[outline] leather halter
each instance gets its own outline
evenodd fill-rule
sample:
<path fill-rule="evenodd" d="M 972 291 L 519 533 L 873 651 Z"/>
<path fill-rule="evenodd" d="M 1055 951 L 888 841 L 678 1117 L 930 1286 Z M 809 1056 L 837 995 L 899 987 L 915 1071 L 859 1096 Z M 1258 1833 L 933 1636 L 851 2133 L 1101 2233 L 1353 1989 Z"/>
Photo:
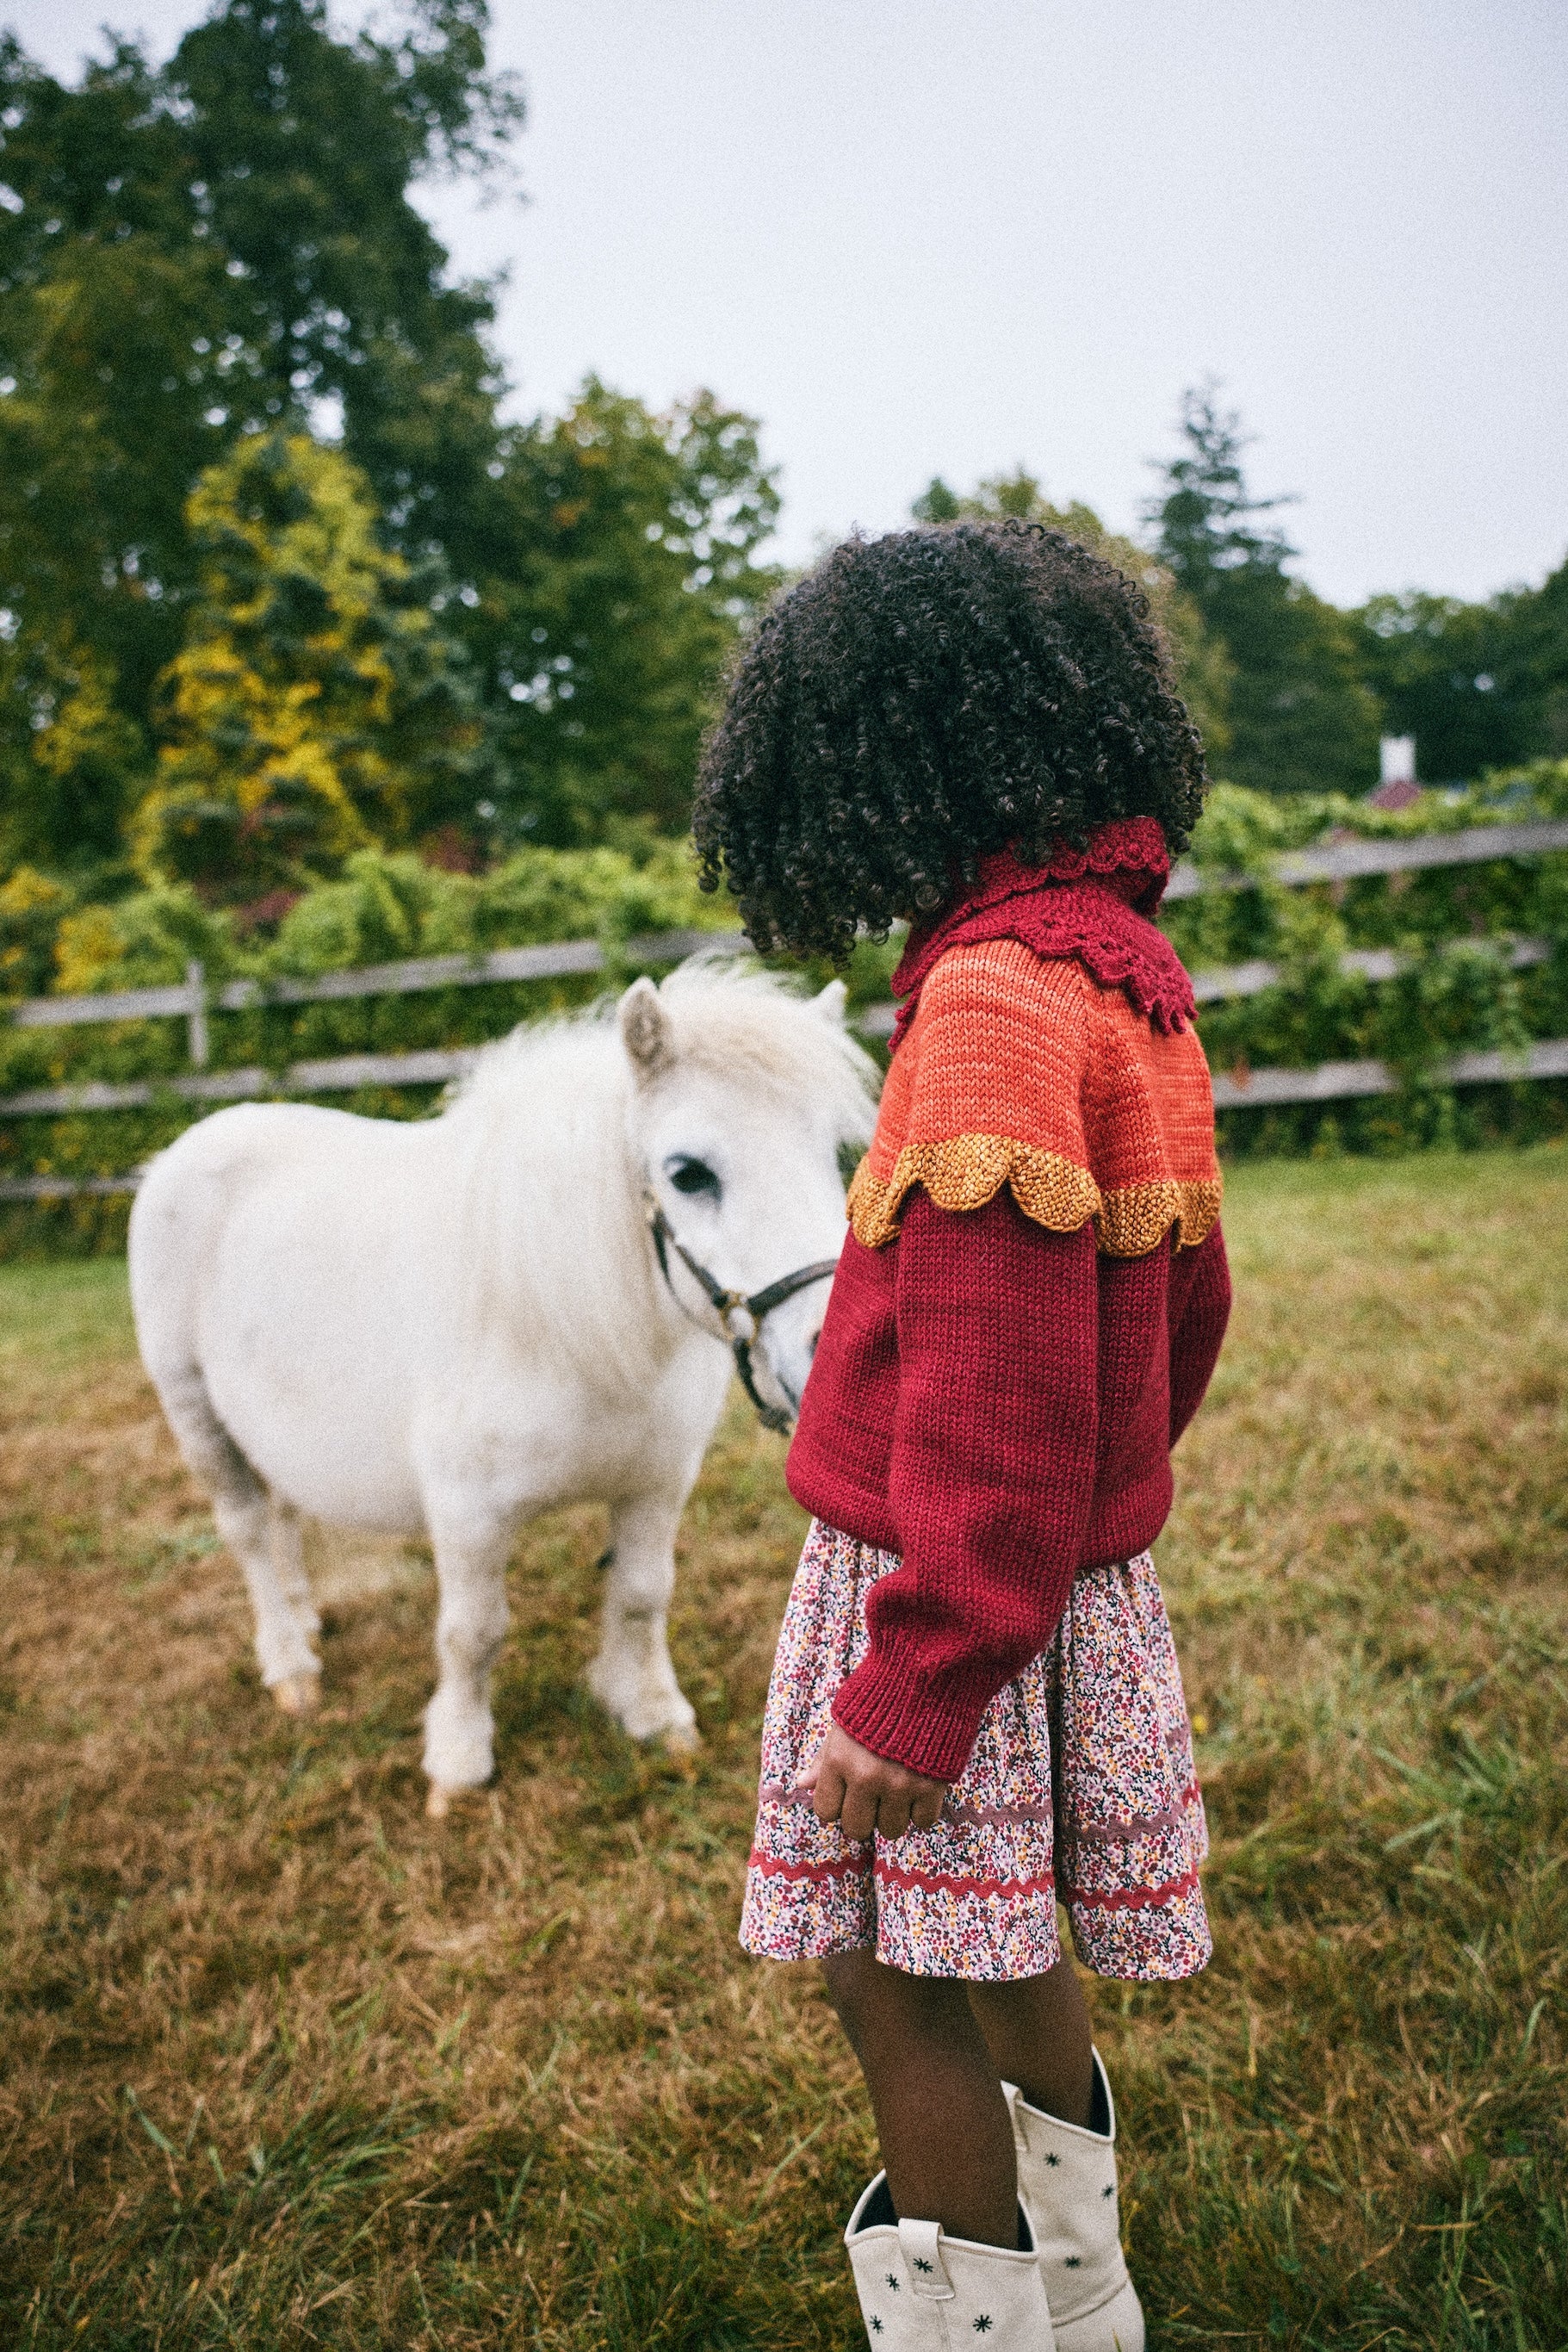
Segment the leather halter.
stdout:
<path fill-rule="evenodd" d="M 661 1273 L 675 1304 L 687 1313 L 673 1286 L 668 1255 L 673 1249 L 716 1313 L 743 1386 L 765 1427 L 786 1433 L 793 1427 L 793 1415 L 767 1402 L 756 1387 L 751 1352 L 760 1335 L 761 1325 L 769 1313 L 814 1283 L 832 1277 L 838 1260 L 820 1261 L 793 1271 L 750 1296 L 724 1287 L 680 1241 L 650 1183 L 643 1186 L 643 1211 Z"/>

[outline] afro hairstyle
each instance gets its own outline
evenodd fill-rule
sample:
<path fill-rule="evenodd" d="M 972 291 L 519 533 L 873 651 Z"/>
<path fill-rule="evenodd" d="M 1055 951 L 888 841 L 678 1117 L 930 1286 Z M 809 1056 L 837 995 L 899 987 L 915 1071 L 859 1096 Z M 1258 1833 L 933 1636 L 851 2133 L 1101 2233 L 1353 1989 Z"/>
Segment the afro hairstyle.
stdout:
<path fill-rule="evenodd" d="M 724 707 L 705 744 L 693 823 L 704 888 L 728 887 L 757 948 L 845 961 L 859 929 L 882 937 L 894 921 L 930 917 L 972 883 L 983 856 L 1008 846 L 1033 863 L 1111 819 L 1146 815 L 1158 820 L 1173 856 L 1186 847 L 1207 788 L 1200 740 L 1176 688 L 1169 652 L 1139 586 L 1114 565 L 1055 529 L 1008 520 L 927 527 L 844 541 L 774 602 L 738 656 Z"/>

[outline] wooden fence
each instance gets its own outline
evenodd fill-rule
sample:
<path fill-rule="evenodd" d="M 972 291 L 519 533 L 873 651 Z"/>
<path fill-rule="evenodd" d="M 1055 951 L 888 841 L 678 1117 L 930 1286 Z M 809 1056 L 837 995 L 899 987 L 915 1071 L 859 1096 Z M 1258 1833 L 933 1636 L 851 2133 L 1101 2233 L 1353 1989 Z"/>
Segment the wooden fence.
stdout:
<path fill-rule="evenodd" d="M 442 1086 L 465 1074 L 482 1047 L 347 1055 L 295 1063 L 280 1072 L 262 1066 L 211 1071 L 208 1013 L 587 974 L 604 971 L 609 961 L 598 941 L 580 940 L 468 955 L 439 956 L 329 972 L 313 979 L 240 980 L 209 990 L 202 965 L 193 961 L 182 983 L 149 989 L 26 1000 L 8 1017 L 17 1026 L 51 1027 L 149 1018 L 179 1018 L 186 1024 L 189 1074 L 151 1080 L 35 1088 L 0 1097 L 0 1118 L 143 1109 L 170 1097 L 200 1104 L 351 1091 L 367 1086 Z M 1343 842 L 1281 856 L 1270 878 L 1290 887 L 1488 862 L 1568 849 L 1568 820 L 1472 828 L 1444 835 Z M 1399 1077 L 1382 1061 L 1364 1060 L 1214 1076 L 1217 1108 L 1245 1108 L 1384 1095 L 1398 1090 Z M 1568 1076 L 1568 1040 L 1551 1040 L 1512 1055 L 1489 1051 L 1455 1055 L 1433 1067 L 1435 1082 L 1459 1086 Z M 629 964 L 673 964 L 698 950 L 737 952 L 747 944 L 741 934 L 685 929 L 630 939 L 620 952 Z M 133 1192 L 139 1171 L 120 1177 L 83 1179 L 37 1177 L 0 1181 L 0 1200 L 47 1200 Z M 1279 982 L 1279 966 L 1259 960 L 1193 976 L 1200 1003 L 1257 993 Z M 1260 877 L 1243 872 L 1206 874 L 1184 860 L 1172 874 L 1167 899 L 1256 887 Z M 1341 967 L 1375 982 L 1396 978 L 1404 961 L 1393 950 L 1352 950 Z M 1513 942 L 1510 957 L 1517 969 L 1541 963 L 1552 952 L 1549 940 Z M 884 1037 L 894 1025 L 894 1007 L 867 1008 L 857 1024 L 867 1037 Z"/>

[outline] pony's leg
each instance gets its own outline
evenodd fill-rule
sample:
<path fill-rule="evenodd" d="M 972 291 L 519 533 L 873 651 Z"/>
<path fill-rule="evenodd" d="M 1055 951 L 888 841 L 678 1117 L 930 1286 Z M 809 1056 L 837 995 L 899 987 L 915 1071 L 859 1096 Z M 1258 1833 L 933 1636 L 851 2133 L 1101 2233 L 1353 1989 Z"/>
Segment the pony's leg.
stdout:
<path fill-rule="evenodd" d="M 424 1769 L 430 1781 L 427 1811 L 437 1819 L 447 1811 L 452 1795 L 483 1785 L 492 1774 L 494 1726 L 489 1702 L 489 1677 L 508 1626 L 505 1572 L 513 1528 L 511 1520 L 434 1520 L 431 1528 L 440 1595 L 436 1635 L 438 1684 L 425 1712 Z"/>
<path fill-rule="evenodd" d="M 241 1565 L 255 1614 L 256 1656 L 262 1678 L 281 1710 L 299 1717 L 312 1712 L 319 1699 L 320 1666 L 311 1643 L 319 1624 L 304 1582 L 302 1559 L 295 1571 L 289 1548 L 300 1549 L 298 1517 L 279 1506 L 246 1466 L 249 1492 L 237 1480 L 213 1494 L 214 1514 L 216 1528 Z"/>
<path fill-rule="evenodd" d="M 313 1712 L 319 1700 L 320 1673 L 308 1646 L 320 1633 L 320 1620 L 305 1570 L 302 1519 L 298 1511 L 275 1495 L 271 1496 L 270 1550 L 276 1582 L 297 1628 L 303 1634 L 311 1661 L 309 1667 L 272 1685 L 274 1699 L 287 1712 L 302 1716 Z"/>
<path fill-rule="evenodd" d="M 311 1643 L 320 1626 L 304 1575 L 300 1523 L 293 1509 L 274 1498 L 216 1416 L 199 1368 L 190 1365 L 159 1379 L 160 1394 L 185 1461 L 210 1494 L 216 1529 L 241 1566 L 254 1610 L 256 1651 L 263 1681 L 285 1712 L 308 1714 L 319 1699 L 320 1669 Z"/>
<path fill-rule="evenodd" d="M 600 1647 L 587 1672 L 588 1686 L 597 1699 L 631 1736 L 641 1740 L 661 1736 L 671 1748 L 689 1749 L 699 1744 L 694 1711 L 679 1687 L 667 1647 L 667 1615 L 674 1578 L 674 1538 L 686 1494 L 675 1496 L 644 1496 L 612 1506 Z"/>

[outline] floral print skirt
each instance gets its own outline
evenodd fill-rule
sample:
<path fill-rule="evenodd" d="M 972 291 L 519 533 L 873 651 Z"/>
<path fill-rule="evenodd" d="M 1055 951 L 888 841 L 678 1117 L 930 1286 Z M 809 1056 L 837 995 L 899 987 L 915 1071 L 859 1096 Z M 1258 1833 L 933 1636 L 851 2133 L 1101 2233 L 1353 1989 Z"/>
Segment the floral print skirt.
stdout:
<path fill-rule="evenodd" d="M 860 1843 L 817 1821 L 802 1782 L 826 1735 L 833 1696 L 866 1652 L 865 1597 L 877 1579 L 898 1569 L 898 1558 L 814 1521 L 802 1551 L 781 1631 L 766 1708 L 758 1811 L 739 1937 L 758 1957 L 794 1960 L 864 1948 L 907 1973 L 991 1982 L 1043 1974 L 1061 1957 L 1057 1904 L 1065 1908 L 1080 1960 L 1105 1977 L 1138 1980 L 1187 1978 L 1204 1967 L 1213 1949 L 1198 1876 L 1208 1845 L 1174 1639 L 1150 1556 L 1080 1573 L 1051 1644 L 989 1702 L 967 1763 L 934 1829 Z"/>

